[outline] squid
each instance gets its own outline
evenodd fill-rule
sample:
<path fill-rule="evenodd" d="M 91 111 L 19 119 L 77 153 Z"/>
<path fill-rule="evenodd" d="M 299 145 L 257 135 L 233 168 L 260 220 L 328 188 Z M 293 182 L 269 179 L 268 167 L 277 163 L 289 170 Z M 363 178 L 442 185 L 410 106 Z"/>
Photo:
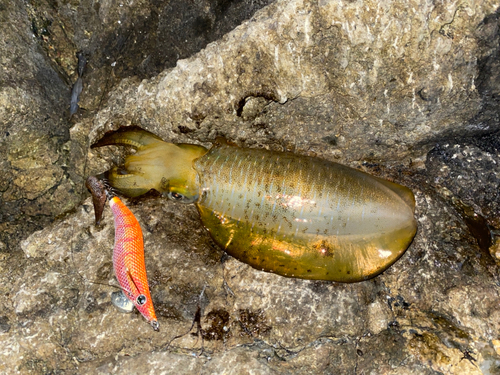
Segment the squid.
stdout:
<path fill-rule="evenodd" d="M 106 135 L 91 147 L 111 145 L 131 146 L 137 152 L 127 156 L 123 165 L 112 168 L 107 174 L 108 181 L 113 188 L 130 197 L 137 197 L 153 189 L 174 202 L 196 205 L 203 225 L 217 244 L 230 255 L 256 269 L 294 278 L 343 282 L 359 282 L 379 275 L 401 257 L 412 242 L 417 230 L 417 224 L 414 216 L 415 200 L 412 191 L 406 187 L 327 160 L 284 152 L 239 147 L 218 138 L 210 149 L 198 145 L 168 143 L 151 133 L 136 127 L 129 127 Z"/>

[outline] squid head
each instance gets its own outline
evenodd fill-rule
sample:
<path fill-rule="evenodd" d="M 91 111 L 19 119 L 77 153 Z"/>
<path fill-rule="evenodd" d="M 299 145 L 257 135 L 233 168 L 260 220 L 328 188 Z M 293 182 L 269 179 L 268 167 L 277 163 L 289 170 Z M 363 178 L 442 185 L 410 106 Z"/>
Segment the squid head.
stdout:
<path fill-rule="evenodd" d="M 197 174 L 193 167 L 193 161 L 206 153 L 207 149 L 199 145 L 187 144 L 174 144 L 165 142 L 160 138 L 153 134 L 136 127 L 126 129 L 126 131 L 118 131 L 105 136 L 91 147 L 93 148 L 108 145 L 115 145 L 130 146 L 136 150 L 135 154 L 127 156 L 124 165 L 112 168 L 107 174 L 110 185 L 130 197 L 136 197 L 146 193 L 152 189 L 157 191 L 173 200 L 184 203 L 193 203 L 199 199 L 199 183 Z"/>

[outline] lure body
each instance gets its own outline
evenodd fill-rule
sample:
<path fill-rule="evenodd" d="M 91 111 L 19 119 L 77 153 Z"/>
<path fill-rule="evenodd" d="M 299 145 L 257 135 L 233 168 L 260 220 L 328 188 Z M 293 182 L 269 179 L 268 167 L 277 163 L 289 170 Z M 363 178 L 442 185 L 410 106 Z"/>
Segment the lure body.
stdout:
<path fill-rule="evenodd" d="M 142 231 L 138 222 L 134 215 L 123 203 L 118 197 L 114 196 L 109 200 L 109 204 L 113 213 L 115 229 L 115 241 L 113 255 L 113 264 L 115 275 L 126 297 L 133 302 L 135 306 L 156 331 L 159 327 L 152 301 L 150 294 L 145 265 L 143 238 Z"/>
<path fill-rule="evenodd" d="M 127 157 L 124 167 L 111 170 L 108 177 L 112 186 L 133 197 L 154 189 L 179 202 L 196 204 L 203 224 L 220 247 L 236 258 L 258 269 L 290 277 L 350 282 L 366 280 L 384 271 L 402 255 L 413 239 L 417 228 L 414 212 L 415 202 L 413 194 L 408 188 L 329 161 L 287 153 L 237 147 L 218 141 L 209 151 L 200 146 L 170 144 L 143 130 L 133 129 L 115 133 L 102 139 L 93 147 L 111 144 L 133 145 L 138 153 Z"/>

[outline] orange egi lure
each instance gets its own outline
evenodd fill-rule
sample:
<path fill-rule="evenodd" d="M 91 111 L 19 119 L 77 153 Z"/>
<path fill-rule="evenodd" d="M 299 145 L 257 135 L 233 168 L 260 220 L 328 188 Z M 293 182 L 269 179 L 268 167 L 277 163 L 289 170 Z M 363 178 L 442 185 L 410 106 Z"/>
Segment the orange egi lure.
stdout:
<path fill-rule="evenodd" d="M 133 214 L 116 195 L 108 201 L 114 216 L 115 234 L 115 242 L 113 254 L 113 264 L 116 277 L 122 289 L 127 297 L 133 302 L 135 306 L 151 325 L 155 330 L 159 330 L 159 326 L 150 294 L 145 265 L 143 238 L 141 227 Z"/>
<path fill-rule="evenodd" d="M 94 202 L 94 207 L 96 215 L 96 223 L 100 222 L 106 197 L 109 199 L 109 204 L 114 216 L 115 236 L 115 241 L 113 255 L 113 264 L 115 275 L 125 295 L 134 305 L 155 330 L 159 331 L 159 324 L 157 320 L 149 289 L 145 265 L 144 248 L 142 231 L 139 223 L 133 214 L 117 196 L 114 196 L 105 188 L 103 182 L 92 176 L 87 179 L 86 185 L 92 194 Z"/>

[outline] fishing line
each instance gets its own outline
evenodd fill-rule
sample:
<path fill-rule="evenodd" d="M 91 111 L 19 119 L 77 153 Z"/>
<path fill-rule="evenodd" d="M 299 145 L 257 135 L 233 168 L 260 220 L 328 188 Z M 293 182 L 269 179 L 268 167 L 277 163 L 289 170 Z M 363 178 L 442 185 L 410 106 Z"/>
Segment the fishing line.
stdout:
<path fill-rule="evenodd" d="M 90 133 L 92 129 L 88 129 L 87 134 L 84 135 L 86 143 L 83 144 L 79 143 L 80 148 L 87 147 L 82 150 L 85 156 L 84 161 L 82 180 L 79 193 L 80 199 L 78 206 L 81 206 L 85 200 L 84 195 L 86 187 L 85 186 L 85 176 L 87 175 L 87 171 L 89 159 L 89 152 L 91 144 Z M 74 258 L 75 244 L 73 238 L 70 242 L 70 255 L 73 268 L 76 273 L 84 283 L 89 283 L 109 287 L 120 290 L 122 289 L 118 286 L 107 283 L 102 283 L 94 280 L 90 280 L 83 276 L 76 265 Z M 106 74 L 106 78 L 103 92 L 99 99 L 98 105 L 93 117 L 92 128 L 96 128 L 96 115 L 102 109 L 105 97 L 109 90 L 110 74 Z M 83 68 L 79 58 L 78 69 L 78 78 L 82 80 L 83 72 Z M 82 294 L 82 298 L 86 291 L 86 289 Z M 90 60 L 90 55 L 86 60 Z M 115 69 L 111 66 L 111 70 Z"/>
<path fill-rule="evenodd" d="M 189 334 L 192 330 L 196 323 L 197 329 L 195 334 L 199 337 L 201 336 L 202 343 L 200 351 L 199 356 L 204 353 L 204 343 L 203 330 L 201 326 L 201 302 L 207 285 L 205 284 L 200 294 L 197 306 L 197 309 L 191 325 L 189 329 L 183 334 L 177 335 L 170 340 L 162 349 L 164 351 L 168 350 L 170 346 L 173 341 Z"/>

